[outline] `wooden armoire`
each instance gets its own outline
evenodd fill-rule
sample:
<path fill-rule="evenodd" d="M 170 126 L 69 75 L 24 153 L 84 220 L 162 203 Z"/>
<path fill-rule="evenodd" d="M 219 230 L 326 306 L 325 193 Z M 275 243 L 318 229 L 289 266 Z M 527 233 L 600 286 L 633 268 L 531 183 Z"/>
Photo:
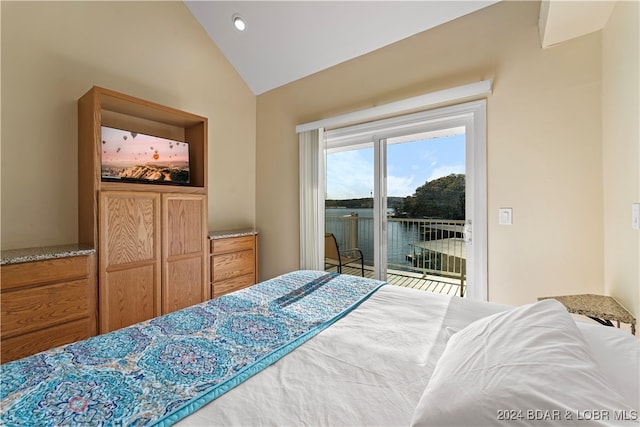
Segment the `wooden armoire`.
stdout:
<path fill-rule="evenodd" d="M 96 247 L 98 263 L 98 331 L 104 333 L 186 307 L 210 298 L 211 290 L 208 281 L 207 172 L 207 118 L 199 116 L 102 88 L 94 87 L 78 100 L 79 156 L 78 172 L 79 178 L 78 191 L 79 241 Z M 182 185 L 146 180 L 142 181 L 105 179 L 102 167 L 103 145 L 102 126 L 131 132 L 132 136 L 140 134 L 163 138 L 188 144 L 189 180 Z"/>

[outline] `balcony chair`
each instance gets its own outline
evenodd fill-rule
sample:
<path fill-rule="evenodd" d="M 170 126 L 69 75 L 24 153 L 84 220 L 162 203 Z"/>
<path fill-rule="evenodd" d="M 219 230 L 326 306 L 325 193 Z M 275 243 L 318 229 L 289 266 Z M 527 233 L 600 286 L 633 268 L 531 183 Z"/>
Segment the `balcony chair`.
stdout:
<path fill-rule="evenodd" d="M 340 250 L 336 239 L 333 233 L 325 233 L 325 264 L 333 265 L 337 266 L 337 272 L 342 274 L 342 266 L 360 261 L 361 273 L 362 277 L 364 277 L 364 265 L 363 254 L 361 250 L 357 248 L 348 249 L 344 250 Z"/>

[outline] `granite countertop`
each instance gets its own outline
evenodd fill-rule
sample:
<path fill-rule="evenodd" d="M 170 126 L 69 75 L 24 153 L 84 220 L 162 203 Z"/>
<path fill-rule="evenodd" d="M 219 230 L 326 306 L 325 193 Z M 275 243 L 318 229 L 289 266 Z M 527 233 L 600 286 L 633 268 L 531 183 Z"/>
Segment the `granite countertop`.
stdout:
<path fill-rule="evenodd" d="M 243 229 L 238 229 L 218 231 L 210 231 L 208 235 L 209 239 L 213 240 L 226 238 L 246 236 L 255 235 L 259 232 L 254 228 L 245 228 Z"/>
<path fill-rule="evenodd" d="M 635 325 L 636 320 L 629 311 L 628 311 L 612 297 L 608 296 L 589 294 L 582 294 L 578 295 L 571 295 L 547 297 L 540 298 L 538 300 L 552 298 L 557 300 L 567 307 L 569 312 L 590 317 L 596 317 L 601 319 L 618 321 Z"/>
<path fill-rule="evenodd" d="M 5 265 L 44 260 L 86 255 L 95 253 L 95 249 L 88 245 L 80 244 L 67 244 L 62 245 L 28 248 L 21 249 L 3 250 L 0 253 L 0 265 Z"/>

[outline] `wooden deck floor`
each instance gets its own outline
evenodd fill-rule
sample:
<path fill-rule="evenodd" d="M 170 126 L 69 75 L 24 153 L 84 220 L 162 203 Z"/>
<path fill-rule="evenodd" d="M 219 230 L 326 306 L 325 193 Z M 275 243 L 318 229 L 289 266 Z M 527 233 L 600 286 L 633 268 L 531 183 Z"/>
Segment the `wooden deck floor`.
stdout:
<path fill-rule="evenodd" d="M 396 270 L 388 270 L 387 277 L 387 281 L 389 284 L 417 289 L 436 293 L 460 296 L 460 280 L 437 276 L 423 275 L 419 273 L 415 273 Z M 357 267 L 345 266 L 342 273 L 360 276 L 362 271 Z M 374 278 L 374 273 L 372 267 L 365 266 L 365 277 Z M 336 267 L 330 267 L 325 270 L 336 272 Z"/>

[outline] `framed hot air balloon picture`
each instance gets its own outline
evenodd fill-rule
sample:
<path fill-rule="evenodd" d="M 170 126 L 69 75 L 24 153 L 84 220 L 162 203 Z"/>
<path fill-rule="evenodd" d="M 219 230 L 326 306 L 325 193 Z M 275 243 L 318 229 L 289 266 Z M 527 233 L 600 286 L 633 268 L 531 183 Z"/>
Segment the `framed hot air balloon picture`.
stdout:
<path fill-rule="evenodd" d="M 101 175 L 103 181 L 119 181 L 161 184 L 188 185 L 190 181 L 189 156 L 189 143 L 105 126 L 101 126 Z"/>

